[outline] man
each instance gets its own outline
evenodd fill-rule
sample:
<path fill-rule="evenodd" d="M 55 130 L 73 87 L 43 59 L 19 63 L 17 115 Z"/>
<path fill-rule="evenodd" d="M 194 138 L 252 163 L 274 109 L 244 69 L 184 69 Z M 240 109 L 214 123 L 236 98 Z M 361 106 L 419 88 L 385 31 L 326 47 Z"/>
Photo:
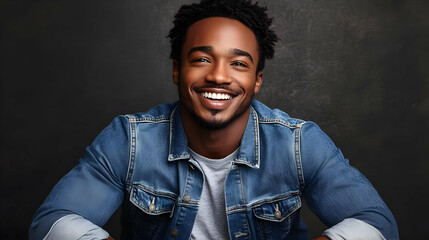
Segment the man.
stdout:
<path fill-rule="evenodd" d="M 284 112 L 270 109 L 252 98 L 261 88 L 265 58 L 272 58 L 277 37 L 270 28 L 271 20 L 266 14 L 266 9 L 243 0 L 231 1 L 202 0 L 199 4 L 183 5 L 175 17 L 174 26 L 169 35 L 172 44 L 173 80 L 178 86 L 180 102 L 156 106 L 147 112 L 117 117 L 95 140 L 77 166 L 58 183 L 34 217 L 30 230 L 30 239 L 104 239 L 110 237 L 101 227 L 122 203 L 123 209 L 123 239 L 309 239 L 307 229 L 299 215 L 302 199 L 306 199 L 310 209 L 329 227 L 319 239 L 398 239 L 397 227 L 392 215 L 368 180 L 349 164 L 328 137 L 313 123 L 291 118 Z"/>

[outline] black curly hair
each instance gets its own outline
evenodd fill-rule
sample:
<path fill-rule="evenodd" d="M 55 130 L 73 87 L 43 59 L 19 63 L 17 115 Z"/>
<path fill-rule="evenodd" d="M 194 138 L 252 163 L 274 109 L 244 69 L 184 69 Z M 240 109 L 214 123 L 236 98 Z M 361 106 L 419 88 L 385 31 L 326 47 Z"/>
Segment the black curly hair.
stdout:
<path fill-rule="evenodd" d="M 180 61 L 180 56 L 184 38 L 189 27 L 194 23 L 205 18 L 212 17 L 225 17 L 237 20 L 239 21 L 252 30 L 256 37 L 258 43 L 259 57 L 259 61 L 257 67 L 257 72 L 261 71 L 265 65 L 265 59 L 272 59 L 274 55 L 274 46 L 278 39 L 278 38 L 274 31 L 270 29 L 272 18 L 269 18 L 266 12 L 268 8 L 258 6 L 258 2 L 252 4 L 250 0 L 201 0 L 201 2 L 188 5 L 183 5 L 176 14 L 173 22 L 174 26 L 170 31 L 167 37 L 170 38 L 171 46 L 171 50 L 170 57 L 171 59 Z"/>

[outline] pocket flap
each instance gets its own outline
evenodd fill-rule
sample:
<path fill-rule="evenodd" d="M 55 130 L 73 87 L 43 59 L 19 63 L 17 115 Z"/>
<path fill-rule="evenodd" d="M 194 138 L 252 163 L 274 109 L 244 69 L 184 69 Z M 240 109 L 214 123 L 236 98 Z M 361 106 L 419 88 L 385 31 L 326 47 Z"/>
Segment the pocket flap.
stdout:
<path fill-rule="evenodd" d="M 174 207 L 177 196 L 173 194 L 165 192 L 161 192 L 150 189 L 140 185 L 133 185 L 131 189 L 130 200 L 134 205 L 146 213 L 152 215 L 158 215 L 166 213 L 170 213 Z"/>
<path fill-rule="evenodd" d="M 301 207 L 301 200 L 299 196 L 295 194 L 293 195 L 287 194 L 286 196 L 279 198 L 274 199 L 276 200 L 263 201 L 263 203 L 253 208 L 254 215 L 258 218 L 265 220 L 277 222 L 281 222 L 282 221 L 294 212 Z"/>

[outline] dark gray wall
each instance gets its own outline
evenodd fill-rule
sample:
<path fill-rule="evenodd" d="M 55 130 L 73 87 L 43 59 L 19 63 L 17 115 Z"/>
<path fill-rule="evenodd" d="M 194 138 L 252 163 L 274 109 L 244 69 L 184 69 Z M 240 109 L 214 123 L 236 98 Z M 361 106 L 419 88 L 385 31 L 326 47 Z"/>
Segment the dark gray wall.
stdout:
<path fill-rule="evenodd" d="M 171 62 L 168 58 L 169 44 L 166 38 L 173 15 L 183 1 L 172 0 L 166 1 L 33 1 L 12 0 L 1 2 L 2 35 L 1 40 L 1 180 L 1 223 L 0 234 L 2 239 L 25 239 L 32 215 L 58 180 L 76 164 L 84 149 L 107 124 L 118 114 L 144 111 L 156 104 L 177 99 L 176 89 L 171 80 Z M 410 0 L 335 0 L 327 1 L 293 0 L 264 1 L 259 1 L 268 7 L 275 18 L 274 27 L 280 36 L 275 59 L 267 63 L 262 91 L 257 97 L 271 107 L 279 108 L 296 117 L 317 122 L 342 150 L 351 163 L 366 175 L 377 189 L 396 217 L 402 239 L 420 239 L 429 236 L 429 223 L 427 201 L 429 180 L 429 129 L 429 32 L 428 1 Z M 313 236 L 320 233 L 324 227 L 306 210 L 304 214 Z M 106 228 L 117 237 L 119 230 L 117 213 Z"/>

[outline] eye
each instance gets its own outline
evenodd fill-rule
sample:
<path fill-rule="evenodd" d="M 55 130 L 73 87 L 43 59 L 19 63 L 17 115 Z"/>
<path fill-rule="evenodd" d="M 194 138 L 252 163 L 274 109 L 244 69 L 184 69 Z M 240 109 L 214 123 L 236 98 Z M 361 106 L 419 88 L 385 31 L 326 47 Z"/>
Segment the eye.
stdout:
<path fill-rule="evenodd" d="M 206 58 L 198 58 L 191 61 L 194 63 L 210 63 L 210 61 Z"/>
<path fill-rule="evenodd" d="M 248 65 L 242 62 L 235 62 L 231 64 L 234 66 L 241 67 L 249 68 L 248 67 Z"/>

